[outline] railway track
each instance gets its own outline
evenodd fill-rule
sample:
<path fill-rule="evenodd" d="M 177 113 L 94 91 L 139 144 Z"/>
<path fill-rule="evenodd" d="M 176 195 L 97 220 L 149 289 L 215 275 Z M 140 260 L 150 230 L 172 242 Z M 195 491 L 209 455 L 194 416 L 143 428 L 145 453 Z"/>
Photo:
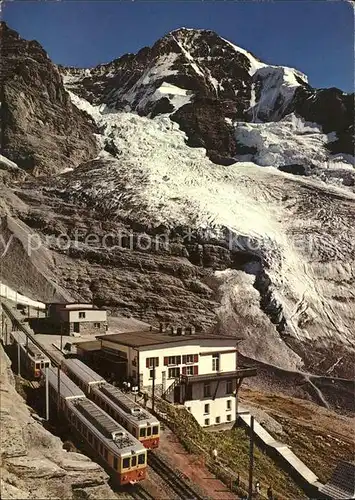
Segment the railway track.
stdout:
<path fill-rule="evenodd" d="M 181 500 L 206 500 L 206 498 L 196 491 L 193 487 L 189 485 L 185 478 L 183 473 L 177 471 L 172 469 L 163 459 L 159 457 L 157 452 L 151 450 L 148 456 L 148 464 L 169 486 L 178 496 Z"/>
<path fill-rule="evenodd" d="M 129 492 L 129 493 L 132 497 L 133 498 L 137 500 L 154 500 L 154 498 L 141 484 L 137 484 L 132 487 L 132 488 Z"/>

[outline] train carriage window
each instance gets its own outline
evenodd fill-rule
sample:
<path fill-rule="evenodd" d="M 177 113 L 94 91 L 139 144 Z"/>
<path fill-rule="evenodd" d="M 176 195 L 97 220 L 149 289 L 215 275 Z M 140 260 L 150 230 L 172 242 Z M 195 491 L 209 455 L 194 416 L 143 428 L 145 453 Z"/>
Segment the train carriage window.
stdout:
<path fill-rule="evenodd" d="M 94 436 L 94 445 L 95 449 L 98 449 L 98 442 L 96 438 Z"/>
<path fill-rule="evenodd" d="M 141 437 L 145 437 L 146 435 L 146 429 L 144 428 L 140 428 L 140 431 L 139 436 Z"/>
<path fill-rule="evenodd" d="M 93 439 L 93 437 L 91 433 L 89 431 L 88 433 L 88 439 L 89 443 L 92 443 Z"/>
<path fill-rule="evenodd" d="M 157 426 L 153 426 L 153 431 L 152 431 L 154 435 L 158 434 L 159 432 L 159 427 Z"/>
<path fill-rule="evenodd" d="M 141 465 L 145 464 L 146 457 L 145 454 L 141 453 L 143 454 L 139 454 L 138 457 L 138 464 Z"/>
<path fill-rule="evenodd" d="M 100 450 L 100 454 L 103 455 L 103 446 L 100 442 L 100 447 L 99 445 Z"/>
<path fill-rule="evenodd" d="M 131 466 L 133 467 L 137 465 L 137 456 L 132 456 L 131 461 Z"/>
<path fill-rule="evenodd" d="M 152 432 L 152 430 L 150 426 L 148 427 L 147 428 L 147 436 L 150 436 Z"/>
<path fill-rule="evenodd" d="M 105 460 L 108 460 L 108 452 L 106 448 L 104 448 L 104 456 Z"/>
<path fill-rule="evenodd" d="M 130 467 L 130 458 L 124 458 L 122 462 L 122 468 L 125 469 Z"/>
<path fill-rule="evenodd" d="M 113 468 L 116 470 L 118 470 L 118 461 L 117 457 L 114 456 L 113 461 Z"/>

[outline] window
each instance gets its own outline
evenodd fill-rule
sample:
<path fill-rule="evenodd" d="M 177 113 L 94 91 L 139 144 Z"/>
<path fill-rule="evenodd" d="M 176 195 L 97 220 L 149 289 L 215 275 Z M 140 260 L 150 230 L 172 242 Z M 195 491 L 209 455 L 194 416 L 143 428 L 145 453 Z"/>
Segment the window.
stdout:
<path fill-rule="evenodd" d="M 220 355 L 218 354 L 213 354 L 212 357 L 212 371 L 219 371 L 220 369 Z"/>
<path fill-rule="evenodd" d="M 104 448 L 104 456 L 105 460 L 108 460 L 108 452 L 106 448 Z"/>
<path fill-rule="evenodd" d="M 204 423 L 206 426 L 210 424 L 210 420 L 209 419 L 205 419 L 204 422 Z"/>
<path fill-rule="evenodd" d="M 150 431 L 152 431 L 150 426 L 148 427 L 147 428 L 147 436 L 151 436 L 152 432 Z"/>
<path fill-rule="evenodd" d="M 157 435 L 159 432 L 159 426 L 153 426 L 153 427 L 152 431 L 153 435 Z"/>
<path fill-rule="evenodd" d="M 130 458 L 124 458 L 122 462 L 122 468 L 125 469 L 130 467 Z"/>
<path fill-rule="evenodd" d="M 100 326 L 100 323 L 94 323 L 94 327 L 96 328 L 100 328 L 101 324 Z"/>
<path fill-rule="evenodd" d="M 227 400 L 226 403 L 227 407 L 226 405 L 227 410 L 231 410 L 232 406 L 232 404 L 231 400 Z"/>
<path fill-rule="evenodd" d="M 170 356 L 168 357 L 164 357 L 164 365 L 176 365 L 181 364 L 181 356 Z"/>
<path fill-rule="evenodd" d="M 198 354 L 190 354 L 186 355 L 183 355 L 182 358 L 182 363 L 185 364 L 197 363 L 198 361 Z"/>
<path fill-rule="evenodd" d="M 228 380 L 227 382 L 226 380 L 226 394 L 228 394 L 228 395 L 233 393 L 233 387 L 232 380 Z"/>
<path fill-rule="evenodd" d="M 189 366 L 183 366 L 181 372 L 182 370 L 182 375 L 190 376 L 194 375 L 198 375 L 198 365 L 191 365 Z"/>
<path fill-rule="evenodd" d="M 146 435 L 146 429 L 144 428 L 140 428 L 139 435 L 141 437 L 145 437 Z"/>
<path fill-rule="evenodd" d="M 79 312 L 79 317 L 80 319 L 84 319 L 86 317 L 86 313 L 84 312 Z"/>
<path fill-rule="evenodd" d="M 230 422 L 232 418 L 232 417 L 229 413 L 226 418 L 227 418 L 227 422 Z"/>
<path fill-rule="evenodd" d="M 146 457 L 144 453 L 140 454 L 138 456 L 138 464 L 141 465 L 145 464 L 145 461 Z"/>
<path fill-rule="evenodd" d="M 93 437 L 91 433 L 89 431 L 88 434 L 88 439 L 89 443 L 92 443 Z"/>
<path fill-rule="evenodd" d="M 187 366 L 186 369 L 186 375 L 194 375 L 194 366 Z"/>
<path fill-rule="evenodd" d="M 205 383 L 204 386 L 204 397 L 210 397 L 211 395 L 211 385 L 209 383 Z"/>
<path fill-rule="evenodd" d="M 149 368 L 153 368 L 153 367 L 155 361 L 155 367 L 156 369 L 159 365 L 159 357 L 149 357 L 151 358 L 146 358 L 146 367 Z"/>
<path fill-rule="evenodd" d="M 100 454 L 103 455 L 103 446 L 101 443 L 99 446 L 100 450 Z"/>
<path fill-rule="evenodd" d="M 113 461 L 113 468 L 116 470 L 118 470 L 118 461 L 117 457 L 114 456 Z"/>
<path fill-rule="evenodd" d="M 154 378 L 154 371 L 156 370 L 152 369 L 149 371 L 149 378 L 152 379 Z M 156 377 L 156 372 L 155 375 Z"/>
<path fill-rule="evenodd" d="M 218 424 L 220 423 L 220 417 L 219 416 L 215 418 L 215 423 Z"/>
<path fill-rule="evenodd" d="M 204 414 L 209 414 L 210 409 L 210 405 L 209 404 L 205 404 L 204 407 Z"/>
<path fill-rule="evenodd" d="M 131 466 L 133 467 L 137 465 L 137 456 L 132 456 L 131 461 Z"/>
<path fill-rule="evenodd" d="M 180 368 L 169 368 L 168 371 L 168 378 L 176 378 L 180 376 Z"/>

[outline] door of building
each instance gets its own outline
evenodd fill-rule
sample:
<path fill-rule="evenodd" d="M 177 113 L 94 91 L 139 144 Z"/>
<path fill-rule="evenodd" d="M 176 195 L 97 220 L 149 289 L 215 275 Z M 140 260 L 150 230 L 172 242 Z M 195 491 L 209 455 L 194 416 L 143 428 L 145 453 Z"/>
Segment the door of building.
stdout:
<path fill-rule="evenodd" d="M 80 331 L 80 326 L 79 322 L 74 322 L 73 328 L 75 333 L 79 333 Z"/>
<path fill-rule="evenodd" d="M 178 385 L 174 387 L 174 403 L 181 403 L 180 398 L 180 385 Z"/>

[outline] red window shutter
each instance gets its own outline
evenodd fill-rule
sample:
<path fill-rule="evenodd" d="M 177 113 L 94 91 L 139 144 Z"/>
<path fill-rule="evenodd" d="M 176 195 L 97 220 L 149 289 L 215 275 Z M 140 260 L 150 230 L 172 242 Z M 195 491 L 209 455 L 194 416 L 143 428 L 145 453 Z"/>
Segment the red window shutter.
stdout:
<path fill-rule="evenodd" d="M 146 360 L 146 367 L 149 368 L 150 366 L 150 361 L 148 357 Z"/>
<path fill-rule="evenodd" d="M 182 375 L 186 375 L 186 367 L 182 367 Z"/>
<path fill-rule="evenodd" d="M 198 375 L 198 367 L 196 364 L 194 367 L 194 375 Z"/>
<path fill-rule="evenodd" d="M 186 364 L 186 355 L 183 355 L 182 358 L 182 364 Z"/>
<path fill-rule="evenodd" d="M 164 365 L 167 366 L 168 364 L 168 357 L 164 357 Z"/>
<path fill-rule="evenodd" d="M 176 361 L 176 364 L 181 364 L 181 356 L 177 356 L 176 359 L 177 363 Z"/>
<path fill-rule="evenodd" d="M 198 354 L 194 354 L 194 361 L 195 363 L 198 362 Z"/>

